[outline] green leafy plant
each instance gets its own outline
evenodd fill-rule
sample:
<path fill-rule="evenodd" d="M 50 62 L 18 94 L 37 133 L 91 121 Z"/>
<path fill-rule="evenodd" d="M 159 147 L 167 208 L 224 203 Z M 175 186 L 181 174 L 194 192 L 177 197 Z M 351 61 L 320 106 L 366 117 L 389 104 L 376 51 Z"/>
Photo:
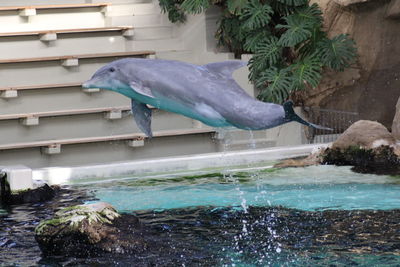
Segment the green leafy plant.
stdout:
<path fill-rule="evenodd" d="M 287 99 L 292 92 L 318 86 L 324 69 L 328 68 L 338 71 L 342 71 L 354 62 L 356 55 L 355 42 L 346 35 L 342 34 L 329 38 L 322 29 L 323 18 L 321 10 L 317 4 L 309 4 L 308 0 L 159 0 L 162 10 L 168 13 L 171 22 L 185 22 L 185 14 L 196 14 L 204 11 L 211 5 L 219 5 L 222 9 L 221 16 L 216 36 L 219 45 L 227 47 L 238 57 L 244 53 L 250 53 L 254 55 L 249 62 L 250 73 L 249 77 L 260 90 L 259 98 L 266 101 L 281 103 Z"/>

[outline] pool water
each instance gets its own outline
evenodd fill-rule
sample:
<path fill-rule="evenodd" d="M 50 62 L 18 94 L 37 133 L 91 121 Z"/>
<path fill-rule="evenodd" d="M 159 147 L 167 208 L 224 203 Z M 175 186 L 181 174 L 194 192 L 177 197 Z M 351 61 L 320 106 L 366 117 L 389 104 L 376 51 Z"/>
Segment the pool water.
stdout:
<path fill-rule="evenodd" d="M 218 266 L 400 266 L 400 178 L 352 173 L 349 167 L 316 166 L 304 168 L 275 169 L 270 167 L 174 174 L 166 174 L 143 177 L 121 177 L 117 179 L 105 179 L 96 182 L 82 181 L 71 186 L 67 193 L 51 202 L 9 208 L 0 213 L 0 228 L 8 231 L 0 231 L 0 266 Z M 139 255 L 100 255 L 88 258 L 41 256 L 33 237 L 33 230 L 40 220 L 51 217 L 52 211 L 57 207 L 74 204 L 78 199 L 85 202 L 102 201 L 110 203 L 126 216 L 136 215 L 143 224 L 150 239 L 165 248 L 154 251 L 146 251 Z"/>
<path fill-rule="evenodd" d="M 175 245 L 178 251 L 196 251 L 195 256 L 182 254 L 186 261 L 174 261 L 174 264 L 216 266 L 349 266 L 400 266 L 400 179 L 395 177 L 359 174 L 352 172 L 349 167 L 321 166 L 282 169 L 264 168 L 249 171 L 241 169 L 224 173 L 218 172 L 199 175 L 144 177 L 128 177 L 122 180 L 86 185 L 98 200 L 110 203 L 121 212 L 136 214 L 147 226 L 155 228 L 158 236 L 166 235 Z M 195 257 L 203 260 L 196 261 Z"/>
<path fill-rule="evenodd" d="M 400 179 L 388 176 L 368 175 L 354 173 L 347 167 L 321 166 L 313 166 L 315 167 L 278 169 L 268 168 L 250 172 L 237 171 L 226 174 L 220 173 L 213 173 L 195 176 L 171 177 L 167 176 L 154 178 L 150 177 L 126 179 L 122 181 L 90 185 L 96 197 L 102 201 L 110 203 L 121 212 L 128 212 L 138 210 L 158 210 L 182 208 L 200 206 L 227 207 L 237 207 L 245 209 L 249 206 L 274 207 L 279 206 L 307 211 L 330 210 L 387 210 L 400 208 Z"/>

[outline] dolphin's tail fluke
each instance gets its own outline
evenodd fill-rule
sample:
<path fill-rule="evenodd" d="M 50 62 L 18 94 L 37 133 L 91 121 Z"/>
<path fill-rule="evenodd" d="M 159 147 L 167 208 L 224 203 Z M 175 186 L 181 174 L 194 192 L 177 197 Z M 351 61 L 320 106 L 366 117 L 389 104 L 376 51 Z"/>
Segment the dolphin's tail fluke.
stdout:
<path fill-rule="evenodd" d="M 326 127 L 318 125 L 308 122 L 304 120 L 295 113 L 293 109 L 293 102 L 291 101 L 286 101 L 283 105 L 283 106 L 285 113 L 285 119 L 288 121 L 295 121 L 307 126 L 311 127 L 316 129 L 333 131 L 333 129 Z"/>

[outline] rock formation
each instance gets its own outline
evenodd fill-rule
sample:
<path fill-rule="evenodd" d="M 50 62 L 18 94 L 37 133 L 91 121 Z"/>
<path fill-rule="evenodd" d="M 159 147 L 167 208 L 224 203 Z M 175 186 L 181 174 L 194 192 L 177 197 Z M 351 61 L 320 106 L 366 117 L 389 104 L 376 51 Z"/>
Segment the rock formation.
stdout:
<path fill-rule="evenodd" d="M 332 146 L 321 153 L 322 164 L 347 165 L 353 166 L 353 170 L 362 173 L 371 173 L 396 175 L 400 174 L 400 159 L 398 153 L 398 149 L 394 138 L 390 132 L 380 123 L 371 121 L 362 120 L 355 123 L 346 130 L 332 145 Z"/>
<path fill-rule="evenodd" d="M 380 123 L 373 121 L 361 120 L 356 122 L 347 129 L 332 145 L 332 149 L 346 149 L 350 147 L 356 147 L 366 149 L 372 149 L 376 148 L 380 146 L 394 146 L 396 142 L 394 138 L 387 128 Z"/>
<path fill-rule="evenodd" d="M 136 232 L 140 229 L 139 220 L 133 216 L 125 216 L 124 220 L 130 224 L 132 228 L 129 234 L 121 234 L 120 230 L 114 226 L 114 222 L 120 216 L 111 205 L 103 202 L 97 203 L 81 205 L 66 208 L 61 210 L 56 213 L 54 218 L 40 223 L 35 230 L 35 237 L 41 249 L 45 254 L 60 255 L 88 256 L 106 252 L 121 253 L 140 251 L 146 248 L 146 244 Z"/>
<path fill-rule="evenodd" d="M 5 179 L 2 181 L 0 181 L 0 186 L 2 187 L 0 195 L 0 203 L 7 205 L 18 205 L 28 203 L 35 203 L 47 201 L 52 199 L 57 193 L 60 189 L 59 185 L 54 185 L 50 186 L 46 184 L 42 186 L 33 189 L 29 189 L 20 191 L 12 192 L 11 191 Z"/>
<path fill-rule="evenodd" d="M 342 72 L 327 71 L 318 87 L 312 90 L 301 92 L 298 101 L 307 106 L 316 106 L 333 109 L 359 112 L 361 119 L 378 121 L 390 129 L 395 111 L 396 102 L 400 95 L 400 0 L 312 0 L 320 5 L 323 11 L 325 23 L 324 27 L 330 37 L 343 33 L 349 34 L 355 41 L 358 51 L 358 60 L 354 65 Z"/>
<path fill-rule="evenodd" d="M 302 159 L 295 159 L 285 160 L 275 165 L 275 167 L 302 167 L 321 164 L 329 164 L 341 166 L 353 166 L 353 170 L 357 172 L 366 173 L 400 175 L 400 147 L 391 133 L 381 124 L 377 122 L 364 120 L 360 120 L 351 125 L 339 138 L 328 147 L 319 149 L 306 158 Z"/>
<path fill-rule="evenodd" d="M 396 107 L 396 112 L 393 120 L 392 127 L 392 132 L 393 136 L 396 140 L 400 141 L 400 99 L 399 97 Z"/>

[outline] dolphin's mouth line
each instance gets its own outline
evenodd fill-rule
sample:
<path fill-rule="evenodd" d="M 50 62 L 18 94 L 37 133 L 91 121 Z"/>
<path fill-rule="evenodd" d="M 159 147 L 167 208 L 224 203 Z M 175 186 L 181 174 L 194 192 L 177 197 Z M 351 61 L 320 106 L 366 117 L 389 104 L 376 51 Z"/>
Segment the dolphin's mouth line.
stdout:
<path fill-rule="evenodd" d="M 82 82 L 82 87 L 87 89 L 90 88 L 94 88 L 95 86 L 90 83 L 90 80 L 87 81 L 83 83 Z M 97 86 L 96 88 L 98 88 Z"/>

